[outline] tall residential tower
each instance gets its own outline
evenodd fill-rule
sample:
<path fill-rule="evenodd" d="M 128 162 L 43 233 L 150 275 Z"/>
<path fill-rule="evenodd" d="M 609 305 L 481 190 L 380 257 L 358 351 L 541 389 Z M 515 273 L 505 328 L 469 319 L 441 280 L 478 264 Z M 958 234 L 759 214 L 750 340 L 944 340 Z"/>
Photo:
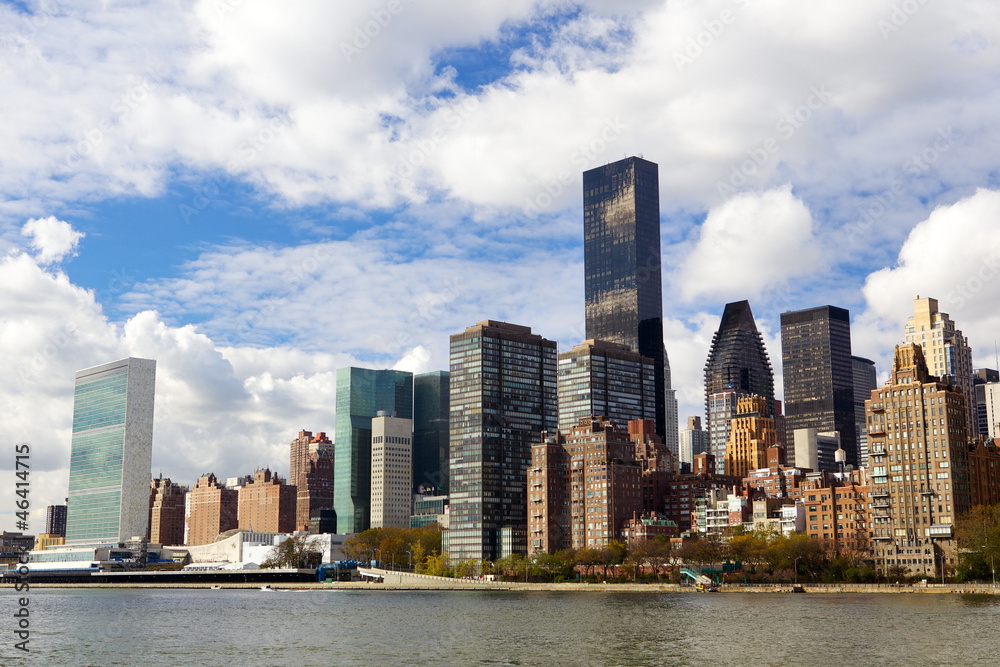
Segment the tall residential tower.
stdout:
<path fill-rule="evenodd" d="M 543 431 L 554 432 L 557 427 L 556 367 L 557 344 L 531 332 L 531 328 L 495 321 L 483 321 L 450 338 L 450 385 L 451 437 L 449 553 L 453 561 L 493 559 L 514 553 L 527 554 L 527 471 L 531 461 L 531 445 L 539 440 Z"/>

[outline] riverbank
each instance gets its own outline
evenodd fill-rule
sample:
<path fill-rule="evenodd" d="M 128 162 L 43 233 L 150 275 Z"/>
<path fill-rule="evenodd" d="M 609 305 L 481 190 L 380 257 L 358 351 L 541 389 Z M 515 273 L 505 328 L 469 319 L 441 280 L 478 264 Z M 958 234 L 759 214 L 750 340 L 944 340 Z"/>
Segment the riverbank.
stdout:
<path fill-rule="evenodd" d="M 417 591 L 421 590 L 476 591 L 567 592 L 620 593 L 624 592 L 645 593 L 670 593 L 685 594 L 696 593 L 694 587 L 674 584 L 632 583 L 616 584 L 493 582 L 484 583 L 456 580 L 445 582 L 337 582 L 329 583 L 307 582 L 291 582 L 265 585 L 271 591 L 311 590 L 374 591 Z M 912 585 L 872 584 L 807 584 L 799 584 L 804 594 L 998 594 L 1000 590 L 987 584 L 916 584 Z M 129 583 L 43 584 L 31 584 L 34 589 L 48 588 L 65 589 L 153 589 L 157 588 L 186 589 L 212 589 L 211 585 L 194 583 Z M 793 593 L 794 584 L 767 584 L 759 585 L 727 584 L 719 587 L 719 593 L 739 593 L 776 594 Z M 228 583 L 217 586 L 220 590 L 239 589 L 262 589 L 262 584 L 246 583 Z M 0 590 L 12 587 L 3 585 Z"/>

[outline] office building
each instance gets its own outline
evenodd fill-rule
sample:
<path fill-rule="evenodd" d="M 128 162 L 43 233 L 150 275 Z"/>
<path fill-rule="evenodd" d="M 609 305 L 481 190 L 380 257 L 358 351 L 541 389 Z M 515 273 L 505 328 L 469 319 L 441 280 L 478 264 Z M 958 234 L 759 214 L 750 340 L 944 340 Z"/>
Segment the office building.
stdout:
<path fill-rule="evenodd" d="M 371 502 L 371 528 L 395 527 L 408 528 L 410 523 L 413 479 L 412 454 L 412 420 L 397 418 L 392 413 L 381 411 L 372 421 Z"/>
<path fill-rule="evenodd" d="M 946 313 L 940 312 L 937 300 L 932 298 L 921 298 L 917 295 L 914 302 L 914 315 L 908 319 L 905 329 L 905 342 L 920 345 L 930 374 L 945 383 L 949 383 L 961 390 L 965 399 L 970 438 L 975 431 L 978 422 L 973 381 L 972 352 L 967 339 Z"/>
<path fill-rule="evenodd" d="M 67 505 L 51 505 L 46 507 L 46 518 L 44 534 L 49 535 L 55 535 L 65 537 L 66 531 L 66 527 Z"/>
<path fill-rule="evenodd" d="M 134 537 L 144 537 L 147 533 L 149 514 L 148 492 L 151 469 L 155 375 L 156 362 L 152 360 L 128 358 L 76 372 L 66 532 L 66 545 L 121 544 Z"/>
<path fill-rule="evenodd" d="M 774 400 L 761 396 L 739 396 L 736 416 L 732 421 L 729 439 L 727 443 L 725 467 L 726 475 L 744 478 L 752 471 L 767 467 L 767 449 L 778 445 L 773 420 L 769 415 Z"/>
<path fill-rule="evenodd" d="M 449 371 L 435 371 L 414 376 L 413 405 L 413 494 L 423 492 L 440 495 L 448 495 L 449 455 Z"/>
<path fill-rule="evenodd" d="M 185 511 L 187 488 L 174 483 L 170 479 L 161 477 L 150 480 L 149 515 L 149 531 L 146 536 L 149 543 L 167 546 L 184 545 Z"/>
<path fill-rule="evenodd" d="M 870 397 L 871 391 L 877 388 L 877 376 L 875 363 L 871 360 L 856 356 L 852 356 L 854 387 L 855 424 L 858 446 L 858 467 L 868 467 L 867 433 L 865 423 L 866 418 L 865 403 Z"/>
<path fill-rule="evenodd" d="M 708 431 L 701 428 L 701 418 L 696 416 L 688 417 L 687 428 L 680 433 L 680 440 L 679 451 L 680 449 L 679 461 L 690 466 L 693 462 L 693 457 L 698 454 L 710 451 L 710 443 Z"/>
<path fill-rule="evenodd" d="M 583 178 L 586 332 L 587 339 L 608 341 L 627 345 L 634 351 L 654 361 L 656 390 L 655 404 L 657 432 L 676 457 L 678 446 L 677 402 L 671 383 L 670 366 L 663 340 L 658 168 L 656 164 L 637 157 L 631 157 L 584 172 Z"/>
<path fill-rule="evenodd" d="M 642 356 L 625 345 L 603 341 L 588 340 L 558 355 L 557 385 L 559 414 L 559 431 L 568 432 L 583 419 L 595 415 L 605 416 L 622 429 L 630 420 L 654 420 L 656 415 L 655 365 L 652 359 Z"/>
<path fill-rule="evenodd" d="M 698 505 L 715 494 L 744 496 L 743 480 L 739 477 L 716 474 L 717 467 L 712 454 L 705 453 L 694 456 L 691 472 L 673 476 L 666 485 L 663 503 L 663 517 L 675 523 L 681 533 L 692 529 L 692 516 L 698 509 Z"/>
<path fill-rule="evenodd" d="M 307 453 L 305 467 L 299 474 L 296 485 L 297 492 L 295 530 L 307 530 L 311 533 L 318 532 L 336 532 L 335 513 L 333 509 L 334 495 L 334 468 L 333 451 L 325 448 Z M 313 530 L 313 519 L 318 521 L 323 520 L 323 527 L 330 528 L 328 521 L 333 520 L 332 530 Z"/>
<path fill-rule="evenodd" d="M 338 530 L 343 533 L 362 532 L 370 527 L 371 437 L 371 420 L 380 411 L 394 412 L 399 418 L 413 419 L 413 375 L 406 371 L 364 369 L 351 367 L 337 370 L 334 508 L 337 514 Z"/>
<path fill-rule="evenodd" d="M 410 518 L 409 528 L 422 528 L 427 526 L 436 525 L 445 531 L 449 528 L 450 510 L 449 497 L 445 495 L 436 495 L 418 494 L 413 497 L 413 513 Z"/>
<path fill-rule="evenodd" d="M 527 471 L 531 461 L 531 448 L 543 432 L 555 432 L 557 428 L 556 370 L 557 362 L 556 343 L 531 332 L 531 328 L 495 321 L 483 321 L 450 338 L 450 384 L 451 438 L 449 554 L 454 561 L 494 559 L 513 553 L 527 553 Z"/>
<path fill-rule="evenodd" d="M 976 406 L 976 424 L 971 435 L 979 435 L 985 438 L 990 438 L 990 420 L 988 412 L 986 392 L 988 385 L 1000 382 L 1000 373 L 994 369 L 983 368 L 974 370 L 973 382 Z"/>
<path fill-rule="evenodd" d="M 732 419 L 736 416 L 738 400 L 741 395 L 738 389 L 732 388 L 727 388 L 708 395 L 708 411 L 707 409 L 709 448 L 708 453 L 712 454 L 712 460 L 717 467 L 715 473 L 720 474 L 725 474 L 725 454 L 730 432 Z"/>
<path fill-rule="evenodd" d="M 853 363 L 851 351 L 850 316 L 847 310 L 830 305 L 781 314 L 781 330 L 786 428 L 789 433 L 801 428 L 815 428 L 821 432 L 838 431 L 849 464 L 857 465 L 857 436 L 855 420 Z M 800 466 L 790 449 L 787 453 L 789 465 Z"/>
<path fill-rule="evenodd" d="M 552 553 L 561 549 L 605 548 L 613 541 L 626 541 L 624 529 L 628 521 L 643 513 L 641 486 L 641 465 L 635 458 L 635 447 L 626 431 L 605 418 L 585 418 L 567 432 L 551 436 L 545 432 L 532 447 L 532 465 L 528 473 L 529 495 L 529 553 L 541 552 Z"/>
<path fill-rule="evenodd" d="M 814 428 L 796 429 L 793 433 L 793 445 L 797 467 L 813 471 L 839 472 L 839 467 L 836 460 L 836 451 L 841 448 L 841 441 L 839 432 L 821 432 Z"/>
<path fill-rule="evenodd" d="M 873 391 L 866 407 L 872 493 L 872 520 L 876 565 L 884 572 L 896 565 L 914 574 L 937 578 L 957 565 L 958 547 L 953 525 L 971 506 L 972 499 L 969 479 L 967 417 L 964 393 L 930 374 L 920 345 L 911 342 L 896 347 L 890 383 Z"/>
<path fill-rule="evenodd" d="M 985 416 L 987 424 L 987 439 L 993 439 L 1000 438 L 1000 383 L 990 383 L 983 386 L 983 399 Z"/>
<path fill-rule="evenodd" d="M 710 442 L 714 443 L 713 453 L 718 462 L 724 462 L 732 417 L 732 401 L 713 401 L 712 396 L 731 389 L 733 399 L 743 396 L 756 395 L 767 399 L 765 416 L 769 416 L 774 400 L 774 385 L 772 369 L 762 336 L 757 329 L 749 303 L 745 300 L 726 304 L 719 329 L 715 332 L 704 370 L 706 413 Z M 714 409 L 722 409 L 722 414 L 714 414 Z"/>
<path fill-rule="evenodd" d="M 219 534 L 238 527 L 238 490 L 228 488 L 218 481 L 213 472 L 200 477 L 186 497 L 186 519 L 184 544 L 189 545 L 211 544 Z"/>

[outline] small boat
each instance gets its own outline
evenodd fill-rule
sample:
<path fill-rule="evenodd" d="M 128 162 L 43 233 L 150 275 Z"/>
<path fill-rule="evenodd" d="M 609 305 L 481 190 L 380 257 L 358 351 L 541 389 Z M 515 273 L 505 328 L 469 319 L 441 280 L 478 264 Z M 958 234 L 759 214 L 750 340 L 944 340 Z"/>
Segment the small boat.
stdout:
<path fill-rule="evenodd" d="M 260 587 L 261 592 L 262 591 L 268 591 L 272 592 L 275 590 L 269 585 L 264 585 Z"/>
<path fill-rule="evenodd" d="M 696 590 L 699 592 L 718 592 L 718 588 L 715 584 L 709 583 L 711 584 L 698 583 L 696 586 Z"/>
<path fill-rule="evenodd" d="M 211 588 L 213 590 L 221 590 L 222 587 L 220 585 L 216 584 L 214 585 L 212 585 Z"/>

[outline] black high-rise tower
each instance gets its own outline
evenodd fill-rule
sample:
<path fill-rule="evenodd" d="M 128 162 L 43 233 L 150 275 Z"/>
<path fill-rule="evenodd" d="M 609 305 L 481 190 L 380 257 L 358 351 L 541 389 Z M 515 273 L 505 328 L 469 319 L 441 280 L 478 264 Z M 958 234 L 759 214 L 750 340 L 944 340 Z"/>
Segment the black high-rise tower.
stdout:
<path fill-rule="evenodd" d="M 671 384 L 669 363 L 663 341 L 658 172 L 657 164 L 636 157 L 630 157 L 583 173 L 586 323 L 586 338 L 626 344 L 639 353 L 654 360 L 656 381 L 656 431 L 676 456 L 678 447 L 677 408 Z"/>

